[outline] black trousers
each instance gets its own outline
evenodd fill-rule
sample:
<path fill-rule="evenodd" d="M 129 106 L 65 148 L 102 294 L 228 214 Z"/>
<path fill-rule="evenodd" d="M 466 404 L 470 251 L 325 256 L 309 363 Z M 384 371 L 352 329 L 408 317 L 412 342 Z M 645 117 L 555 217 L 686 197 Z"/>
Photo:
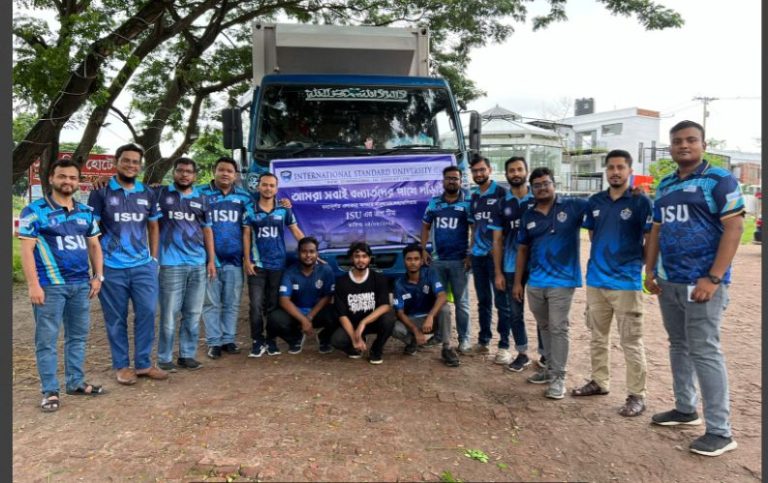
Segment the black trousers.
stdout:
<path fill-rule="evenodd" d="M 368 325 L 364 329 L 363 336 L 370 334 L 376 334 L 376 338 L 370 348 L 371 354 L 380 356 L 383 352 L 384 346 L 392 334 L 395 325 L 396 319 L 394 311 L 390 310 Z M 350 354 L 354 349 L 351 339 L 343 327 L 339 326 L 335 331 L 331 339 L 331 345 L 335 348 Z"/>
<path fill-rule="evenodd" d="M 248 289 L 250 306 L 249 313 L 249 317 L 251 336 L 253 341 L 264 343 L 265 317 L 278 308 L 278 296 L 279 286 L 282 276 L 283 271 L 276 271 L 257 268 L 256 275 L 248 275 Z"/>
<path fill-rule="evenodd" d="M 269 314 L 267 320 L 267 337 L 270 339 L 279 337 L 291 344 L 299 341 L 302 336 L 301 323 L 282 308 L 278 308 Z M 330 343 L 331 337 L 339 324 L 338 320 L 330 303 L 322 309 L 312 320 L 312 327 L 316 329 L 322 329 L 318 335 L 321 344 L 326 344 Z"/>

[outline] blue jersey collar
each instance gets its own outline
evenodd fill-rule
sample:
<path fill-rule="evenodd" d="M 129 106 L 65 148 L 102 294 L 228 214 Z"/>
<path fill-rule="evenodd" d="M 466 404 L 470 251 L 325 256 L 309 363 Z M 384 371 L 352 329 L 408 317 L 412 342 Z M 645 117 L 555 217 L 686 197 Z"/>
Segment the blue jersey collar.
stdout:
<path fill-rule="evenodd" d="M 178 192 L 181 198 L 191 198 L 199 196 L 199 192 L 197 186 L 192 185 L 192 191 L 188 194 L 184 194 L 180 192 L 175 188 L 175 184 L 171 183 L 168 187 L 168 191 L 171 192 Z"/>
<path fill-rule="evenodd" d="M 456 201 L 451 202 L 446 200 L 444 192 L 440 197 L 441 201 L 442 201 L 449 204 L 465 201 L 465 195 L 464 191 L 460 188 Z"/>
<path fill-rule="evenodd" d="M 143 192 L 145 189 L 144 184 L 138 180 L 135 181 L 133 189 L 128 189 L 123 186 L 117 181 L 116 175 L 110 179 L 109 184 L 109 188 L 112 190 L 122 190 L 127 193 L 139 192 Z"/>
<path fill-rule="evenodd" d="M 481 197 L 488 196 L 496 192 L 497 188 L 497 184 L 495 180 L 491 180 L 491 182 L 488 188 L 485 192 L 481 192 L 480 187 L 478 186 L 474 188 L 476 193 Z"/>
<path fill-rule="evenodd" d="M 688 177 L 694 176 L 698 176 L 704 173 L 705 170 L 709 167 L 709 163 L 705 160 L 702 160 L 702 162 Z M 675 170 L 674 174 L 677 179 L 682 179 L 679 172 L 679 168 Z"/>

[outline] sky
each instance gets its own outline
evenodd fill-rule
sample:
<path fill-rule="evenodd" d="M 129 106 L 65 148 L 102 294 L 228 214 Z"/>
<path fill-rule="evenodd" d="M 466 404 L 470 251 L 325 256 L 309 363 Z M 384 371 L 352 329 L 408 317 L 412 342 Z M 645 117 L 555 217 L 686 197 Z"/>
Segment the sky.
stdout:
<path fill-rule="evenodd" d="M 693 97 L 716 97 L 721 99 L 709 103 L 706 138 L 726 141 L 726 149 L 759 152 L 761 147 L 754 138 L 761 138 L 761 6 L 759 0 L 735 0 L 728 2 L 685 0 L 655 0 L 679 12 L 685 21 L 683 28 L 647 32 L 633 17 L 612 16 L 602 5 L 590 0 L 569 0 L 566 5 L 568 21 L 552 24 L 547 29 L 533 32 L 530 22 L 515 28 L 516 32 L 502 45 L 487 46 L 472 53 L 468 74 L 488 96 L 469 103 L 468 108 L 483 111 L 497 104 L 525 117 L 552 119 L 555 112 L 561 112 L 564 99 L 570 99 L 568 116 L 573 116 L 573 100 L 594 97 L 596 112 L 635 107 L 659 111 L 661 115 L 660 141 L 664 142 L 669 128 L 679 121 L 688 119 L 702 123 L 703 105 Z M 531 13 L 542 13 L 548 2 L 533 2 Z"/>
<path fill-rule="evenodd" d="M 498 104 L 525 117 L 556 119 L 564 104 L 571 106 L 568 116 L 573 115 L 573 100 L 594 97 L 596 112 L 635 107 L 659 111 L 662 117 L 659 138 L 663 142 L 670 127 L 677 122 L 687 119 L 702 123 L 703 105 L 693 97 L 715 97 L 721 99 L 708 104 L 707 139 L 726 141 L 726 149 L 760 152 L 757 138 L 761 137 L 761 10 L 760 0 L 734 0 L 727 2 L 692 0 L 655 0 L 679 12 L 686 22 L 682 28 L 647 32 L 633 17 L 613 16 L 600 4 L 592 0 L 569 0 L 566 5 L 567 21 L 553 24 L 543 30 L 532 32 L 530 17 L 545 11 L 549 2 L 537 0 L 529 5 L 529 22 L 515 25 L 516 32 L 503 44 L 491 45 L 472 51 L 468 74 L 487 95 L 469 104 L 468 108 L 483 111 Z M 110 149 L 131 139 L 128 130 L 115 118 L 102 132 L 97 143 Z M 79 141 L 80 129 L 63 131 L 62 141 Z"/>

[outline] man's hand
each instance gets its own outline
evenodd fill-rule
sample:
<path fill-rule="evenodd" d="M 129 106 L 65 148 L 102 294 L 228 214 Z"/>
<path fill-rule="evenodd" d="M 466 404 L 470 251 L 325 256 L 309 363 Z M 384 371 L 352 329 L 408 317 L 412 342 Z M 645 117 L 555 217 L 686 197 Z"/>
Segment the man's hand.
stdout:
<path fill-rule="evenodd" d="M 430 265 L 432 261 L 432 257 L 430 253 L 425 249 L 423 249 L 422 252 L 422 256 L 424 260 L 424 264 L 426 265 Z"/>
<path fill-rule="evenodd" d="M 206 266 L 207 274 L 209 279 L 215 279 L 217 275 L 217 271 L 214 261 L 209 261 Z"/>
<path fill-rule="evenodd" d="M 417 328 L 413 335 L 417 345 L 421 346 L 425 344 L 427 340 L 426 336 L 422 331 Z"/>
<path fill-rule="evenodd" d="M 279 200 L 279 202 L 280 206 L 287 209 L 291 209 L 292 208 L 292 204 L 289 198 L 283 198 Z"/>
<path fill-rule="evenodd" d="M 90 282 L 90 288 L 88 298 L 92 299 L 97 296 L 101 289 L 102 283 L 98 278 L 92 278 Z"/>
<path fill-rule="evenodd" d="M 357 329 L 355 329 L 353 343 L 354 348 L 362 352 L 364 352 L 367 348 L 363 334 L 363 330 L 362 325 L 359 325 Z"/>
<path fill-rule="evenodd" d="M 34 305 L 43 305 L 45 300 L 45 292 L 39 284 L 35 286 L 30 286 L 28 290 L 31 303 Z"/>
<path fill-rule="evenodd" d="M 515 283 L 513 286 L 512 295 L 515 300 L 521 303 L 523 303 L 523 288 L 522 283 Z"/>
<path fill-rule="evenodd" d="M 502 291 L 502 292 L 506 290 L 506 283 L 505 276 L 500 273 L 495 275 L 495 286 L 497 290 Z"/>
<path fill-rule="evenodd" d="M 433 332 L 434 324 L 434 320 L 433 316 L 429 315 L 427 315 L 420 331 L 424 334 L 428 334 Z"/>
<path fill-rule="evenodd" d="M 708 277 L 698 278 L 696 285 L 691 294 L 692 300 L 699 303 L 703 303 L 707 302 L 711 299 L 718 287 L 718 285 L 711 282 Z"/>
<path fill-rule="evenodd" d="M 301 325 L 301 329 L 303 333 L 307 336 L 312 336 L 314 333 L 311 320 L 309 318 L 305 317 L 304 319 L 300 321 Z"/>
<path fill-rule="evenodd" d="M 646 272 L 646 276 L 644 281 L 644 285 L 647 291 L 652 294 L 657 295 L 661 293 L 661 289 L 656 281 L 655 274 Z"/>
<path fill-rule="evenodd" d="M 93 188 L 93 190 L 98 190 L 107 186 L 110 180 L 110 177 L 106 176 L 102 176 L 93 180 L 92 184 Z"/>
<path fill-rule="evenodd" d="M 248 275 L 255 276 L 256 274 L 256 265 L 248 260 L 246 260 L 244 264 L 247 276 Z"/>
<path fill-rule="evenodd" d="M 464 270 L 465 272 L 469 272 L 471 269 L 471 255 L 468 255 L 464 260 Z"/>

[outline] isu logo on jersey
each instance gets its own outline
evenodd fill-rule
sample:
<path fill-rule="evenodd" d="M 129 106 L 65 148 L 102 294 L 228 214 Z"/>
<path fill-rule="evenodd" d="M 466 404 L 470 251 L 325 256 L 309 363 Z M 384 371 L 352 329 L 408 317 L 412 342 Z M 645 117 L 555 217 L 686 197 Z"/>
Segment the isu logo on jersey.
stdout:
<path fill-rule="evenodd" d="M 456 229 L 458 226 L 458 219 L 454 218 L 438 217 L 435 224 L 436 228 L 443 229 Z"/>
<path fill-rule="evenodd" d="M 190 222 L 195 220 L 195 215 L 192 213 L 176 211 L 168 211 L 168 218 L 172 220 L 185 220 Z"/>
<path fill-rule="evenodd" d="M 662 218 L 662 223 L 669 223 L 678 222 L 683 223 L 689 221 L 690 217 L 689 214 L 688 205 L 684 204 L 677 205 L 673 205 L 664 207 L 661 208 Z"/>
<path fill-rule="evenodd" d="M 259 227 L 256 235 L 260 238 L 277 238 L 279 234 L 278 232 L 278 228 L 274 226 L 268 226 L 266 227 Z"/>

